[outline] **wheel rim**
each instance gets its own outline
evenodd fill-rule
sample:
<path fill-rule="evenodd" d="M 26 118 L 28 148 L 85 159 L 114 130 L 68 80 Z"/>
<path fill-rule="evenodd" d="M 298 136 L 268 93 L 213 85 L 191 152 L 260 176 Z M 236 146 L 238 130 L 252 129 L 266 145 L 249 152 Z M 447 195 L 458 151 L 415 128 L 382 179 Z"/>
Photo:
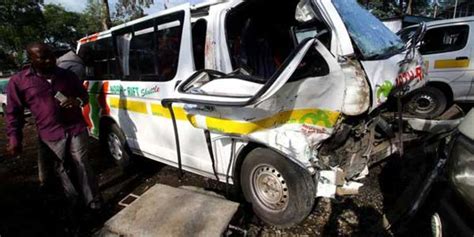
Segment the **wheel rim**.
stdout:
<path fill-rule="evenodd" d="M 267 209 L 273 211 L 277 211 L 285 209 L 287 207 L 289 199 L 289 195 L 287 183 L 279 171 L 272 166 L 267 164 L 265 164 L 256 167 L 252 172 L 252 185 L 254 193 L 259 202 Z"/>
<path fill-rule="evenodd" d="M 415 97 L 412 102 L 413 106 L 415 106 L 415 109 L 417 113 L 421 113 L 425 114 L 432 113 L 435 109 L 436 111 L 437 104 L 437 100 L 433 97 L 427 94 L 422 94 L 420 95 Z"/>
<path fill-rule="evenodd" d="M 113 133 L 110 133 L 108 136 L 108 143 L 109 151 L 112 156 L 115 160 L 121 160 L 122 158 L 122 145 L 117 135 Z"/>

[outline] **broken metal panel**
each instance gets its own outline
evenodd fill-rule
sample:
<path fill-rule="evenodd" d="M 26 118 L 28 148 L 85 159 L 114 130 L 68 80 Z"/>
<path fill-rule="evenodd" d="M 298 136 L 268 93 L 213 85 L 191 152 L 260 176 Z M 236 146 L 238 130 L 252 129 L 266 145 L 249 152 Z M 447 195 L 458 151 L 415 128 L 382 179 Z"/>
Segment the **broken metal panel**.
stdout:
<path fill-rule="evenodd" d="M 290 78 L 308 51 L 315 43 L 315 39 L 310 39 L 301 44 L 302 46 L 286 67 L 270 78 L 264 83 L 258 83 L 251 79 L 243 77 L 233 76 L 225 77 L 223 73 L 205 70 L 197 72 L 182 83 L 177 87 L 176 96 L 182 101 L 193 104 L 199 104 L 218 105 L 226 107 L 239 106 L 244 106 L 252 103 L 254 104 L 267 99 L 280 90 Z M 255 88 L 251 93 L 243 91 L 251 88 Z M 242 89 L 239 85 L 239 83 L 245 86 Z"/>
<path fill-rule="evenodd" d="M 317 187 L 318 187 L 316 195 L 318 197 L 323 197 L 334 198 L 335 196 L 336 191 L 337 187 L 336 182 L 336 171 L 334 170 L 322 170 L 324 171 L 320 171 L 318 181 Z"/>
<path fill-rule="evenodd" d="M 423 61 L 418 52 L 415 56 L 414 59 L 407 63 L 400 64 L 405 58 L 406 54 L 403 53 L 397 54 L 387 59 L 381 60 L 361 61 L 364 68 L 372 90 L 372 102 L 371 111 L 387 100 L 388 96 L 392 93 L 393 89 L 403 87 L 408 90 L 404 92 L 409 92 L 422 86 L 426 83 L 425 77 L 425 73 L 423 65 Z"/>
<path fill-rule="evenodd" d="M 354 50 L 351 39 L 347 31 L 347 29 L 339 14 L 331 1 L 323 0 L 313 0 L 313 1 L 317 7 L 316 11 L 319 11 L 324 20 L 329 26 L 331 28 L 333 39 L 331 42 L 331 51 L 337 58 L 345 56 L 349 56 L 354 54 Z"/>
<path fill-rule="evenodd" d="M 216 160 L 217 173 L 225 177 L 220 180 L 233 185 L 233 176 L 236 165 L 237 157 L 242 150 L 249 142 L 241 139 L 242 138 L 225 135 L 215 133 L 211 133 L 211 137 L 214 149 Z"/>
<path fill-rule="evenodd" d="M 446 120 L 431 120 L 415 118 L 404 118 L 408 123 L 413 130 L 418 131 L 428 132 L 433 134 L 445 132 L 450 131 L 455 128 L 461 123 L 462 119 Z"/>
<path fill-rule="evenodd" d="M 212 69 L 226 73 L 232 72 L 232 66 L 229 53 L 228 52 L 228 47 L 226 37 L 226 31 L 225 26 L 226 16 L 229 11 L 232 7 L 236 6 L 242 3 L 244 1 L 238 0 L 236 1 L 231 1 L 216 5 L 210 8 L 210 16 L 208 22 L 208 26 L 209 30 L 207 31 L 205 51 L 205 68 Z"/>
<path fill-rule="evenodd" d="M 333 129 L 339 118 L 343 107 L 345 92 L 345 75 L 335 58 L 331 54 L 321 43 L 316 43 L 316 49 L 327 62 L 330 74 L 306 78 L 284 84 L 265 100 L 243 107 L 211 106 L 187 106 L 188 120 L 196 127 L 206 129 L 222 134 L 234 134 L 264 144 L 281 152 L 291 159 L 304 166 L 308 166 L 310 158 L 315 157 L 316 150 L 321 143 L 332 135 Z M 288 67 L 295 67 L 299 64 L 299 59 Z M 289 79 L 282 78 L 278 80 L 285 81 Z M 284 77 L 291 77 L 290 73 Z M 236 84 L 232 88 L 239 88 Z"/>
<path fill-rule="evenodd" d="M 350 182 L 346 182 L 341 186 L 336 188 L 336 193 L 338 196 L 349 195 L 354 195 L 359 193 L 359 188 L 363 186 L 363 184 L 358 182 L 352 181 L 348 181 Z"/>

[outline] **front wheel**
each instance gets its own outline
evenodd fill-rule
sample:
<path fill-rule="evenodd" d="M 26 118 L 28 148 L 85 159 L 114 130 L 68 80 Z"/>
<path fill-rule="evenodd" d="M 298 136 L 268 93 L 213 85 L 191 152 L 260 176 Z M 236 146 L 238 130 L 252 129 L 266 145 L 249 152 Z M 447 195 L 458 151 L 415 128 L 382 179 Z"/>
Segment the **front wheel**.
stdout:
<path fill-rule="evenodd" d="M 288 227 L 299 223 L 305 219 L 312 210 L 315 200 L 316 186 L 312 177 L 308 171 L 299 166 L 272 150 L 261 148 L 256 148 L 249 153 L 242 164 L 240 179 L 243 193 L 247 201 L 251 203 L 254 211 L 262 220 L 270 224 L 282 227 Z"/>
<path fill-rule="evenodd" d="M 129 168 L 131 164 L 131 158 L 132 154 L 127 144 L 125 136 L 120 128 L 117 124 L 113 123 L 108 125 L 104 126 L 103 131 L 101 131 L 101 140 L 103 145 L 106 149 L 107 156 L 114 160 L 116 164 L 125 170 Z"/>
<path fill-rule="evenodd" d="M 427 86 L 422 88 L 421 88 L 413 94 L 410 98 L 407 104 L 407 111 L 412 114 L 418 116 L 422 118 L 435 118 L 441 115 L 447 109 L 448 105 L 448 100 L 445 94 L 439 89 L 435 87 Z"/>

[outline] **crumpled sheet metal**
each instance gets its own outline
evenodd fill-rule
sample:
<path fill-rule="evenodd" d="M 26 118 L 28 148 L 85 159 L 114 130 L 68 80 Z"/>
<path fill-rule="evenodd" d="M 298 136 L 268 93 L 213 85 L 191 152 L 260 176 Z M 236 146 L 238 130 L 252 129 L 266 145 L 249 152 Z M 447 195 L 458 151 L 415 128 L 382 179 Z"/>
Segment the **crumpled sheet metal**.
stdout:
<path fill-rule="evenodd" d="M 261 143 L 278 150 L 290 158 L 296 160 L 302 165 L 309 166 L 309 159 L 314 157 L 316 148 L 333 133 L 333 128 L 340 118 L 343 103 L 345 88 L 344 74 L 340 69 L 327 76 L 317 77 L 287 83 L 273 96 L 259 104 L 245 107 L 233 107 L 217 106 L 210 110 L 205 111 L 203 107 L 197 106 L 187 106 L 188 119 L 194 127 L 208 129 L 213 132 L 236 135 Z"/>

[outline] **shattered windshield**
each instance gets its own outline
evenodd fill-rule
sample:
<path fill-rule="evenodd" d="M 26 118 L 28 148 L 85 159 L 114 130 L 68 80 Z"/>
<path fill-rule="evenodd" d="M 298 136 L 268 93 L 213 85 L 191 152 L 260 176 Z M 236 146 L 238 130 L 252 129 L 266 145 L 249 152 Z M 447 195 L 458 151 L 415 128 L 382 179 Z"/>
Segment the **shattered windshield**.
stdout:
<path fill-rule="evenodd" d="M 366 10 L 361 7 L 355 0 L 331 0 L 347 28 L 352 39 L 358 47 L 358 48 L 365 59 L 378 59 L 387 58 L 398 53 L 403 49 L 404 45 L 403 41 L 374 16 Z"/>

